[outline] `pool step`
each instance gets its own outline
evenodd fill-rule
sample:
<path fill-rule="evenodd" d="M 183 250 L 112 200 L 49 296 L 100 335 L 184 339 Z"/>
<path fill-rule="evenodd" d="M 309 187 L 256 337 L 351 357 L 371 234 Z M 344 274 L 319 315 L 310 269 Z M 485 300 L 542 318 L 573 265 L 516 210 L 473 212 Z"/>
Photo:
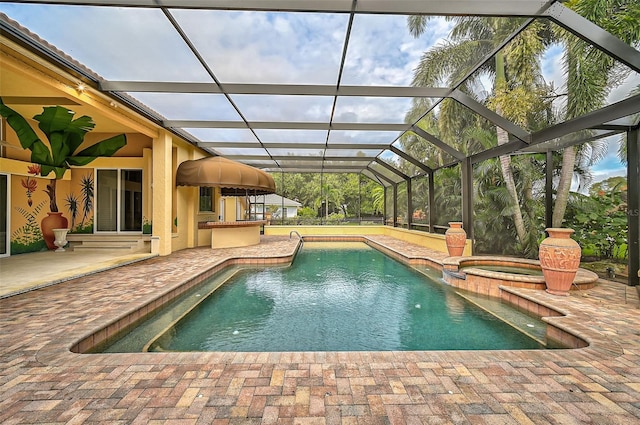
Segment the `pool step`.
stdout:
<path fill-rule="evenodd" d="M 541 320 L 504 303 L 499 299 L 471 293 L 458 291 L 457 294 L 473 304 L 525 334 L 543 345 L 547 345 L 546 339 L 547 327 L 546 323 Z"/>
<path fill-rule="evenodd" d="M 546 323 L 541 320 L 504 303 L 499 299 L 469 292 L 464 291 L 456 291 L 457 294 L 471 303 L 522 332 L 531 338 L 546 346 Z M 447 271 L 439 271 L 427 266 L 415 265 L 412 268 L 437 282 L 442 282 L 444 286 L 449 286 L 443 281 L 442 274 L 447 273 L 455 274 L 455 272 Z"/>
<path fill-rule="evenodd" d="M 415 270 L 424 275 L 438 282 L 442 282 L 442 272 L 431 267 L 424 265 L 412 265 L 411 267 Z"/>

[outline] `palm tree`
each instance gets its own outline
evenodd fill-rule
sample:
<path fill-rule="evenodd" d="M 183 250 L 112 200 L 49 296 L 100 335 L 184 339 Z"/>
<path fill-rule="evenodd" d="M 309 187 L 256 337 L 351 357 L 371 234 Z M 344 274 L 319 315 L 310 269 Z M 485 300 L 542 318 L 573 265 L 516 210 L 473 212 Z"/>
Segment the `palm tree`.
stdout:
<path fill-rule="evenodd" d="M 564 59 L 564 65 L 568 74 L 567 91 L 567 107 L 565 119 L 578 117 L 603 106 L 610 89 L 621 82 L 624 75 L 613 59 L 601 51 L 568 33 L 561 30 L 559 35 L 566 47 Z M 640 14 L 640 2 L 636 0 L 609 0 L 605 2 L 597 0 L 573 0 L 564 4 L 629 44 L 637 46 L 640 41 L 640 26 L 637 21 Z M 575 146 L 564 148 L 563 158 L 552 221 L 554 227 L 561 227 L 566 209 L 578 151 Z"/>
<path fill-rule="evenodd" d="M 376 185 L 376 186 L 372 188 L 371 192 L 372 200 L 373 213 L 375 214 L 380 212 L 384 212 L 384 187 L 380 185 Z"/>
<path fill-rule="evenodd" d="M 531 128 L 536 125 L 534 121 L 539 119 L 548 108 L 542 100 L 547 89 L 542 78 L 538 59 L 544 51 L 547 42 L 542 35 L 547 30 L 544 24 L 537 22 L 531 24 L 511 43 L 495 55 L 495 61 L 486 62 L 481 69 L 465 80 L 460 89 L 475 97 L 475 89 L 480 86 L 480 79 L 485 75 L 492 75 L 494 90 L 488 102 L 497 112 L 523 127 Z M 455 22 L 448 41 L 425 52 L 415 74 L 413 84 L 419 86 L 435 86 L 441 81 L 450 86 L 457 84 L 469 70 L 490 53 L 494 48 L 520 25 L 520 20 L 500 18 L 469 17 L 446 18 Z M 516 185 L 510 156 L 500 156 L 500 166 L 510 201 L 510 209 L 519 242 L 524 247 L 528 244 L 529 238 Z M 441 103 L 438 124 L 440 138 L 453 145 L 461 137 L 451 138 L 453 127 L 463 131 L 468 126 L 461 122 L 460 109 L 464 110 L 469 121 L 469 111 L 448 98 Z M 425 31 L 429 17 L 409 17 L 409 29 L 415 37 Z M 495 126 L 496 144 L 501 145 L 508 142 L 508 134 L 504 129 Z M 477 139 L 467 138 L 465 143 L 456 147 L 461 151 L 467 153 L 475 148 L 469 143 L 480 143 Z M 409 115 L 416 116 L 420 112 L 414 110 Z M 538 105 L 533 111 L 530 105 Z M 423 105 L 415 104 L 414 109 Z"/>
<path fill-rule="evenodd" d="M 451 217 L 461 217 L 461 192 L 460 167 L 456 166 L 442 169 L 436 172 L 434 178 L 436 182 L 434 195 L 435 201 L 435 225 L 446 226 Z"/>
<path fill-rule="evenodd" d="M 324 199 L 320 199 L 320 205 L 324 202 L 325 208 L 323 213 L 328 220 L 330 213 L 329 206 L 331 202 L 336 207 L 340 208 L 344 215 L 347 216 L 347 212 L 343 205 L 344 205 L 345 194 L 344 192 L 346 181 L 345 181 L 347 174 L 325 174 L 323 177 L 323 181 L 321 189 L 321 192 Z"/>
<path fill-rule="evenodd" d="M 420 158 L 426 164 L 434 168 L 440 167 L 445 164 L 444 151 L 425 141 L 412 132 L 405 132 L 399 141 L 403 151 L 415 158 Z M 434 136 L 439 137 L 438 122 L 432 113 L 418 120 L 417 126 Z M 405 118 L 405 122 L 412 123 L 419 119 L 423 112 L 427 107 L 422 101 L 424 99 L 414 99 L 414 105 Z M 413 168 L 406 169 L 401 169 L 407 174 L 412 174 Z"/>

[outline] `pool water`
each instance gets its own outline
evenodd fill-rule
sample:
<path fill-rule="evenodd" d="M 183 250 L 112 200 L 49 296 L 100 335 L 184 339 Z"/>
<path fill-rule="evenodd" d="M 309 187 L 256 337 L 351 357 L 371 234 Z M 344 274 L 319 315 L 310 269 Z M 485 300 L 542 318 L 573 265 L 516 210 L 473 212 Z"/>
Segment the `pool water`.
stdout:
<path fill-rule="evenodd" d="M 158 336 L 148 347 L 149 351 L 347 351 L 529 349 L 545 348 L 537 342 L 457 295 L 453 290 L 363 244 L 346 244 L 347 248 L 336 248 L 336 244 L 305 243 L 291 266 L 241 270 Z"/>

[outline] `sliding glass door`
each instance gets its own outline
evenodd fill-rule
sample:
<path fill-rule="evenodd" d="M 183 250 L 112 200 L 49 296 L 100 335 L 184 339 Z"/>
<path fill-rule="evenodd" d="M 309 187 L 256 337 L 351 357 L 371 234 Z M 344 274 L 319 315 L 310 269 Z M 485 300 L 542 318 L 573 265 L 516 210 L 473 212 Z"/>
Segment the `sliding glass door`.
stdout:
<path fill-rule="evenodd" d="M 142 170 L 120 170 L 120 231 L 133 231 L 137 232 L 142 231 L 142 204 Z"/>
<path fill-rule="evenodd" d="M 95 220 L 97 232 L 142 232 L 142 170 L 108 169 L 98 169 L 96 176 L 96 216 Z"/>

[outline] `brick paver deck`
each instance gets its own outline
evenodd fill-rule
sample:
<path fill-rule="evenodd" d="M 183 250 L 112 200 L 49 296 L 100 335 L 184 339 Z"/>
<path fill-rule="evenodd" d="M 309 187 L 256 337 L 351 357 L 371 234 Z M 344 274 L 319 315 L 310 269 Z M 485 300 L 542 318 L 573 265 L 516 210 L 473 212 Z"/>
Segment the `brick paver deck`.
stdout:
<path fill-rule="evenodd" d="M 260 257 L 289 255 L 296 247 L 295 239 L 272 237 L 255 247 L 223 250 L 189 249 L 0 300 L 0 419 L 1 423 L 210 424 L 489 424 L 640 424 L 640 311 L 635 297 L 621 285 L 602 281 L 596 288 L 564 298 L 552 296 L 541 291 L 525 291 L 528 296 L 563 310 L 568 316 L 559 320 L 591 343 L 590 347 L 574 350 L 514 351 L 212 353 L 74 354 L 69 349 L 76 342 L 228 256 Z M 423 249 L 383 237 L 375 237 L 377 242 L 412 255 L 432 255 Z"/>

